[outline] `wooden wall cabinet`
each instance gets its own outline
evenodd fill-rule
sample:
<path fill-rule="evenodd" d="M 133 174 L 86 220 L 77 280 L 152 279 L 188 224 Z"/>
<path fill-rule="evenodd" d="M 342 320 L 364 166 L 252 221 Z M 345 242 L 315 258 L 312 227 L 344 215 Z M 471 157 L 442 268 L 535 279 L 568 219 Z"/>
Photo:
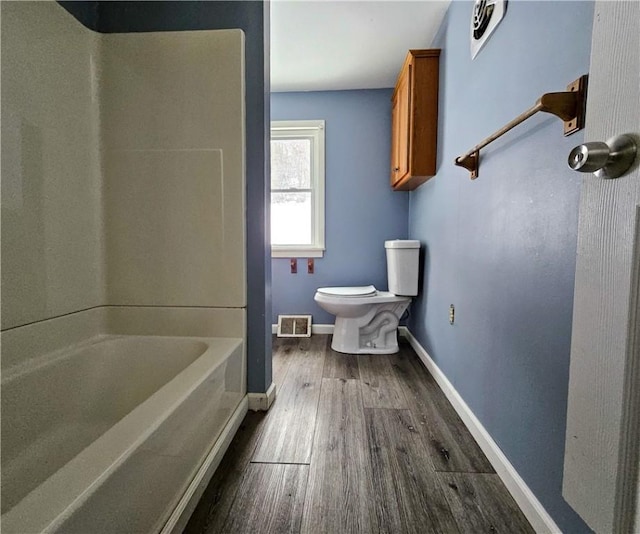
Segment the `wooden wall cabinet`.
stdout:
<path fill-rule="evenodd" d="M 391 185 L 394 190 L 413 190 L 436 174 L 438 99 L 439 59 L 440 49 L 426 49 L 424 50 L 410 50 L 401 69 L 392 98 L 391 174 Z"/>

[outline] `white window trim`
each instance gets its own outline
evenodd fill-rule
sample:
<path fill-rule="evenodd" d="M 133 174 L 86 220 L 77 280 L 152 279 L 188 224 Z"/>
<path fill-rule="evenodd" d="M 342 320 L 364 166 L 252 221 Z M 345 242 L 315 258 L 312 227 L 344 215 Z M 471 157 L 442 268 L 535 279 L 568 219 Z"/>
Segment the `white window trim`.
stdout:
<path fill-rule="evenodd" d="M 299 257 L 316 258 L 323 257 L 325 247 L 325 120 L 294 120 L 290 121 L 271 121 L 271 139 L 284 138 L 290 138 L 297 135 L 313 138 L 312 167 L 312 223 L 313 245 L 271 245 L 271 254 L 272 258 L 290 258 Z"/>

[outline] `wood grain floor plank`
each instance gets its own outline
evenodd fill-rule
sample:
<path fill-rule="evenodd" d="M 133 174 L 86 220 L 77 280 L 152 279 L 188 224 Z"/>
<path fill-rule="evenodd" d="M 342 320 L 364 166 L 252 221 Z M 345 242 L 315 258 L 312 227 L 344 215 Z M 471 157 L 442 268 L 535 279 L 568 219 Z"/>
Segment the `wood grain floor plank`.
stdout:
<path fill-rule="evenodd" d="M 283 383 L 292 358 L 298 348 L 299 343 L 296 338 L 279 338 L 276 336 L 272 336 L 272 379 L 278 389 Z"/>
<path fill-rule="evenodd" d="M 260 463 L 310 463 L 317 408 L 324 364 L 324 353 L 326 345 L 326 336 L 313 336 L 309 338 L 298 338 L 296 351 L 291 351 L 289 367 L 283 382 L 277 392 L 276 399 L 268 414 L 269 421 L 257 445 L 252 461 Z"/>
<path fill-rule="evenodd" d="M 274 344 L 274 376 L 281 377 L 276 400 L 268 414 L 249 412 L 186 528 L 185 534 L 212 534 L 220 532 L 388 533 L 423 532 L 491 532 L 528 533 L 533 531 L 433 378 L 425 369 L 410 346 L 403 344 L 399 355 L 355 357 L 352 361 L 333 359 L 329 347 L 330 336 L 316 334 L 310 339 L 275 339 Z M 321 378 L 325 375 L 354 376 L 357 368 L 359 378 Z M 483 469 L 490 473 L 472 473 Z"/>
<path fill-rule="evenodd" d="M 457 533 L 457 526 L 444 493 L 411 415 L 410 410 L 376 409 L 365 409 L 365 415 L 370 452 L 371 468 L 373 474 L 375 509 L 378 523 L 376 531 L 394 533 Z"/>
<path fill-rule="evenodd" d="M 358 355 L 358 361 L 362 386 L 363 403 L 365 408 L 380 408 L 403 409 L 408 408 L 407 401 L 403 391 L 403 385 L 394 372 L 388 355 Z"/>
<path fill-rule="evenodd" d="M 314 443 L 314 450 L 309 475 L 301 533 L 367 533 L 376 532 L 371 469 L 360 387 L 358 381 L 341 379 L 323 379 Z"/>
<path fill-rule="evenodd" d="M 344 354 L 333 351 L 328 344 L 325 354 L 325 363 L 323 375 L 323 378 L 352 379 L 359 379 L 360 377 L 357 355 L 351 354 Z M 330 342 L 330 337 L 328 336 L 328 343 Z"/>
<path fill-rule="evenodd" d="M 239 487 L 243 479 L 243 475 L 249 463 L 261 431 L 265 423 L 267 414 L 263 412 L 248 412 L 245 417 L 213 477 L 204 492 L 185 529 L 183 534 L 213 534 L 221 531 L 234 501 Z"/>
<path fill-rule="evenodd" d="M 406 343 L 401 343 L 400 353 L 390 356 L 391 364 L 400 382 L 410 408 L 414 415 L 424 437 L 434 465 L 437 471 L 494 473 L 492 466 L 432 376 L 424 367 L 412 348 Z"/>
<path fill-rule="evenodd" d="M 250 464 L 226 522 L 221 532 L 236 533 L 299 533 L 302 515 L 309 465 L 275 464 Z"/>
<path fill-rule="evenodd" d="M 488 532 L 516 534 L 531 534 L 535 532 L 522 513 L 502 482 L 496 474 L 480 473 L 447 473 L 441 472 L 436 474 L 442 482 L 448 500 L 461 532 L 467 534 L 475 534 L 481 532 Z"/>

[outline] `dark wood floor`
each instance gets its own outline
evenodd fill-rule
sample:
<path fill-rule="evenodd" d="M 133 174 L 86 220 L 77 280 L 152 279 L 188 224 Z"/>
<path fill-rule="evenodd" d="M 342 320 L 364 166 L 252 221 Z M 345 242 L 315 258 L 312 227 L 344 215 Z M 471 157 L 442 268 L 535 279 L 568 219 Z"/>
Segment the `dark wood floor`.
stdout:
<path fill-rule="evenodd" d="M 249 412 L 185 529 L 186 534 L 298 532 L 337 533 L 432 533 L 534 532 L 485 457 L 434 380 L 408 344 L 402 343 L 398 355 L 343 355 L 330 350 L 330 335 L 314 335 L 311 339 L 273 339 L 273 370 L 278 396 L 269 413 Z"/>

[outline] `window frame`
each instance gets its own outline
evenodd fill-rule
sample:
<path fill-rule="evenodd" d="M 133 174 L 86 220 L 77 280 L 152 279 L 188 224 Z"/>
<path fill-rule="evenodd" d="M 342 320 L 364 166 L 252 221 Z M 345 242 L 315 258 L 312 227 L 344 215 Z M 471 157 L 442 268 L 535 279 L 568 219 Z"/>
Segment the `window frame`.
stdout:
<path fill-rule="evenodd" d="M 312 244 L 271 245 L 271 258 L 295 258 L 299 257 L 314 258 L 323 257 L 325 249 L 325 120 L 288 120 L 286 121 L 271 121 L 270 134 L 270 140 L 285 139 L 309 139 L 311 143 L 311 174 L 310 179 L 312 240 Z M 307 192 L 307 189 L 272 189 L 270 183 L 270 201 L 272 192 Z"/>

